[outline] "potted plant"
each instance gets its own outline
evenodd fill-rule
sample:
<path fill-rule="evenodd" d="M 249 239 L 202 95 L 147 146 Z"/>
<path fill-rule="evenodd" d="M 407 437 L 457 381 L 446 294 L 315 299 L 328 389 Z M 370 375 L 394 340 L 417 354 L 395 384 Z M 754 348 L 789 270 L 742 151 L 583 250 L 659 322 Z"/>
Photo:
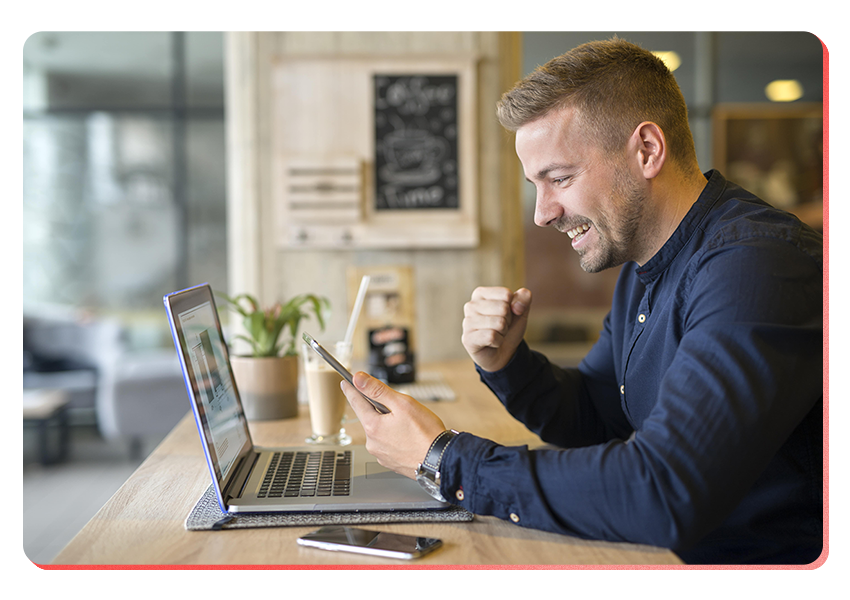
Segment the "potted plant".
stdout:
<path fill-rule="evenodd" d="M 247 418 L 251 420 L 267 420 L 294 417 L 298 412 L 298 332 L 301 320 L 314 315 L 322 331 L 325 326 L 325 320 L 330 307 L 329 299 L 311 294 L 302 294 L 294 297 L 284 304 L 279 302 L 269 308 L 262 308 L 257 299 L 249 294 L 242 294 L 232 297 L 219 292 L 227 307 L 241 316 L 245 334 L 235 335 L 233 339 L 239 339 L 247 342 L 251 350 L 249 355 L 231 355 L 231 364 Z"/>

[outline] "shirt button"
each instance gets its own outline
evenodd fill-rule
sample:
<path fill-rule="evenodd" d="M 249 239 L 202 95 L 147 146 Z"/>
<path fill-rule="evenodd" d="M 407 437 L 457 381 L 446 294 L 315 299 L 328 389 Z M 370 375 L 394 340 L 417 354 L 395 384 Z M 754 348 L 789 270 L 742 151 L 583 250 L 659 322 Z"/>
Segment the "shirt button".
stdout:
<path fill-rule="evenodd" d="M 518 523 L 520 519 L 518 515 L 515 513 L 511 513 L 509 517 L 511 521 L 515 522 L 513 523 Z"/>
<path fill-rule="evenodd" d="M 460 489 L 456 491 L 455 496 L 458 501 L 463 501 L 464 499 L 464 493 L 462 489 Z"/>
<path fill-rule="evenodd" d="M 624 394 L 624 385 L 621 385 L 620 388 L 620 393 L 623 394 Z"/>
<path fill-rule="evenodd" d="M 638 317 L 639 324 L 640 323 L 644 323 L 646 320 L 646 315 L 644 314 L 640 314 Z"/>

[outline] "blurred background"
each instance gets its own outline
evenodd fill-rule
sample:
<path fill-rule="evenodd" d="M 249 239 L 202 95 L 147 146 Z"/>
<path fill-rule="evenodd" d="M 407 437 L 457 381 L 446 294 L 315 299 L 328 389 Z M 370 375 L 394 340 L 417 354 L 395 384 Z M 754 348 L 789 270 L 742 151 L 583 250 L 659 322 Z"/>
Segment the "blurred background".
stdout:
<path fill-rule="evenodd" d="M 610 300 L 618 270 L 585 275 L 557 233 L 533 226 L 534 189 L 524 181 L 509 136 L 495 123 L 493 103 L 518 77 L 580 43 L 616 35 L 660 53 L 674 71 L 687 101 L 702 170 L 715 169 L 822 230 L 823 224 L 823 47 L 815 35 L 799 32 L 610 32 L 462 33 L 264 33 L 172 32 L 126 33 L 38 32 L 23 47 L 23 218 L 24 550 L 31 561 L 48 563 L 189 409 L 162 304 L 163 294 L 203 282 L 230 293 L 251 292 L 269 304 L 306 291 L 329 297 L 333 310 L 327 334 L 341 337 L 361 274 L 370 273 L 385 284 L 367 307 L 366 322 L 400 324 L 409 328 L 419 361 L 463 359 L 460 334 L 463 304 L 477 285 L 528 286 L 536 295 L 528 342 L 562 364 L 575 364 L 594 341 Z M 474 160 L 464 173 L 474 178 L 475 240 L 378 246 L 365 242 L 297 245 L 287 238 L 276 187 L 284 153 L 356 154 L 362 146 L 342 147 L 346 127 L 362 138 L 358 119 L 332 123 L 336 131 L 320 141 L 310 119 L 287 104 L 288 93 L 299 86 L 281 67 L 320 56 L 326 64 L 362 55 L 410 59 L 436 55 L 467 57 L 477 73 L 475 97 L 466 99 L 474 115 Z M 337 96 L 322 99 L 331 111 L 357 102 Z M 311 69 L 295 74 L 309 82 Z"/>

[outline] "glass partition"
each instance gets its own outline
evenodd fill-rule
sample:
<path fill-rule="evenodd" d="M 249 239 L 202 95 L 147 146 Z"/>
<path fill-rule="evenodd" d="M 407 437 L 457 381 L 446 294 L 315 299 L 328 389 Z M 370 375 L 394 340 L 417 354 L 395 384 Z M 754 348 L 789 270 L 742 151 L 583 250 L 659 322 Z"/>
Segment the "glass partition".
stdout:
<path fill-rule="evenodd" d="M 24 46 L 23 181 L 23 296 L 25 313 L 40 312 L 55 306 L 98 314 L 119 314 L 123 320 L 160 317 L 162 294 L 206 280 L 217 289 L 226 289 L 226 206 L 223 53 L 222 33 L 119 33 L 39 32 L 29 37 Z M 169 343 L 167 337 L 150 343 Z"/>

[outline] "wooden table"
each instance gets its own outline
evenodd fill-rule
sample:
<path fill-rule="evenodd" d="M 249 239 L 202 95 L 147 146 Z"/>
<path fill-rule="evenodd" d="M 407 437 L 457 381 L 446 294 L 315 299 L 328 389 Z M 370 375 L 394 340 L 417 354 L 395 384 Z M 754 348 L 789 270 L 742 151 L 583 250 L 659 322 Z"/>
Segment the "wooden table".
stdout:
<path fill-rule="evenodd" d="M 670 550 L 640 545 L 591 541 L 523 528 L 492 517 L 477 517 L 470 523 L 405 523 L 368 526 L 375 529 L 441 538 L 445 546 L 428 556 L 409 562 L 299 547 L 295 539 L 315 527 L 290 527 L 201 532 L 184 530 L 184 519 L 211 482 L 192 415 L 185 417 L 121 488 L 52 562 L 56 565 L 140 565 L 163 564 L 192 565 L 378 565 L 568 565 L 597 564 L 682 564 Z M 440 372 L 457 394 L 456 401 L 427 404 L 450 427 L 476 433 L 507 445 L 540 444 L 520 423 L 516 423 L 480 381 L 469 360 L 427 366 Z M 309 434 L 309 419 L 305 407 L 296 419 L 251 423 L 252 438 L 257 445 L 300 445 Z M 347 428 L 355 444 L 366 443 L 361 425 L 354 423 Z"/>

